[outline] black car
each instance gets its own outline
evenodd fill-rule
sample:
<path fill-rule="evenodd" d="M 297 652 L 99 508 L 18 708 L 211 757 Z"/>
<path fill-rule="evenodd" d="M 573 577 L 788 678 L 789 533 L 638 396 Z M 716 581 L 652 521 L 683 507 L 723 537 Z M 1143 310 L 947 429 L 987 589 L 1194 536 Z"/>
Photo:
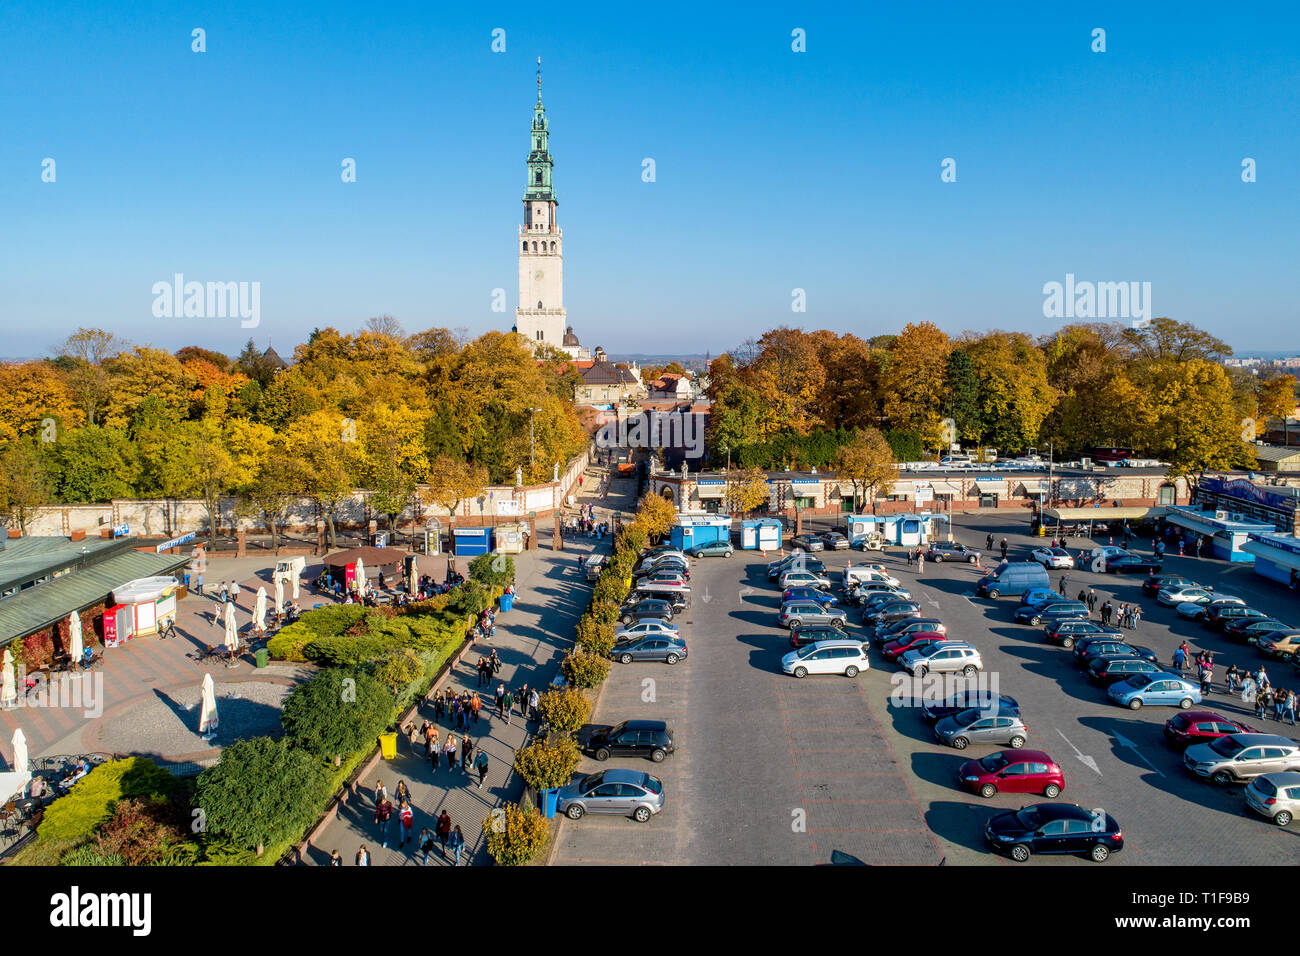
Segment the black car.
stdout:
<path fill-rule="evenodd" d="M 1259 618 L 1240 618 L 1225 625 L 1223 631 L 1225 635 L 1235 640 L 1245 642 L 1255 635 L 1287 628 L 1287 625 L 1276 619 L 1267 617 Z"/>
<path fill-rule="evenodd" d="M 1094 660 L 1106 657 L 1115 657 L 1136 658 L 1158 664 L 1159 660 L 1156 653 L 1148 648 L 1129 644 L 1123 640 L 1108 642 L 1104 641 L 1095 643 L 1089 646 L 1084 656 L 1076 659 L 1076 664 L 1082 668 L 1089 668 Z"/>
<path fill-rule="evenodd" d="M 654 618 L 669 621 L 673 618 L 675 610 L 672 604 L 666 600 L 654 599 L 646 599 L 639 601 L 626 603 L 620 607 L 619 615 L 622 623 L 628 625 L 647 618 Z"/>
<path fill-rule="evenodd" d="M 1106 558 L 1105 570 L 1109 573 L 1142 573 L 1150 575 L 1159 574 L 1163 563 L 1158 559 L 1142 557 L 1136 554 L 1126 553 L 1113 555 Z"/>
<path fill-rule="evenodd" d="M 1096 862 L 1103 862 L 1113 853 L 1123 849 L 1123 834 L 1114 818 L 1102 811 L 1090 811 L 1076 805 L 1047 803 L 1034 805 L 994 816 L 985 824 L 985 839 L 992 850 L 1009 856 L 1017 862 L 1024 862 L 1033 854 L 1086 854 Z"/>
<path fill-rule="evenodd" d="M 875 627 L 874 636 L 875 641 L 879 644 L 887 643 L 914 631 L 924 631 L 944 634 L 947 630 L 938 618 L 922 618 L 918 617 L 901 619 L 887 625 Z"/>
<path fill-rule="evenodd" d="M 792 545 L 805 551 L 822 551 L 825 547 L 825 543 L 821 536 L 813 534 L 802 534 L 792 538 Z"/>
<path fill-rule="evenodd" d="M 1162 588 L 1189 587 L 1202 587 L 1209 591 L 1213 591 L 1213 588 L 1199 583 L 1180 574 L 1151 574 L 1142 584 L 1142 591 L 1153 598 Z"/>
<path fill-rule="evenodd" d="M 927 559 L 936 563 L 941 563 L 945 561 L 956 561 L 974 564 L 980 556 L 980 552 L 959 543 L 933 542 L 925 553 Z"/>
<path fill-rule="evenodd" d="M 1009 716 L 1019 716 L 1019 703 L 1013 698 L 1002 694 L 994 701 L 987 691 L 966 690 L 944 700 L 927 702 L 923 705 L 922 714 L 924 720 L 932 724 L 967 709 L 973 708 L 996 709 L 998 714 Z"/>
<path fill-rule="evenodd" d="M 809 624 L 802 626 L 792 627 L 790 631 L 790 646 L 796 649 L 818 641 L 827 640 L 841 641 L 845 639 L 845 632 L 843 628 L 820 624 Z"/>
<path fill-rule="evenodd" d="M 1212 630 L 1223 631 L 1227 625 L 1237 620 L 1246 619 L 1252 619 L 1261 620 L 1267 617 L 1265 613 L 1256 609 L 1236 604 L 1224 604 L 1207 607 L 1201 620 L 1204 626 Z"/>
<path fill-rule="evenodd" d="M 582 751 L 600 761 L 604 761 L 612 757 L 644 757 L 660 763 L 675 750 L 672 729 L 664 721 L 644 720 L 629 720 L 612 727 L 600 725 L 590 727 L 579 735 Z"/>
<path fill-rule="evenodd" d="M 863 612 L 863 623 L 878 626 L 905 619 L 920 618 L 921 610 L 918 604 L 905 601 L 896 601 L 868 608 Z"/>
<path fill-rule="evenodd" d="M 1063 620 L 1046 625 L 1044 629 L 1045 641 L 1059 644 L 1067 649 L 1073 648 L 1077 642 L 1088 638 L 1107 637 L 1123 639 L 1123 632 L 1090 620 Z"/>
<path fill-rule="evenodd" d="M 825 574 L 825 564 L 818 558 L 803 553 L 790 555 L 783 559 L 769 564 L 767 570 L 769 579 L 778 580 L 787 571 L 793 569 L 796 561 L 801 562 L 800 569 L 819 574 Z"/>
<path fill-rule="evenodd" d="M 1160 675 L 1166 672 L 1156 663 L 1135 656 L 1125 657 L 1094 657 L 1087 669 L 1090 680 L 1104 687 L 1140 674 Z"/>

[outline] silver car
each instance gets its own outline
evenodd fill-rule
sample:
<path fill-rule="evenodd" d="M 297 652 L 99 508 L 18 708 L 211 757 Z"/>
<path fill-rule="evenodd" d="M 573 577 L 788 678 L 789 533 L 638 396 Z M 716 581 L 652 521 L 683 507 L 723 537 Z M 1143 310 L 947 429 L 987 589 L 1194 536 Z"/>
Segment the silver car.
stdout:
<path fill-rule="evenodd" d="M 1244 790 L 1248 808 L 1281 826 L 1288 826 L 1300 804 L 1300 772 L 1288 771 L 1259 775 Z"/>
<path fill-rule="evenodd" d="M 1017 713 L 1009 714 L 977 708 L 971 708 L 939 720 L 934 727 L 934 736 L 937 741 L 957 749 L 964 749 L 971 743 L 985 743 L 1010 746 L 1015 749 L 1023 747 L 1027 739 L 1028 729 Z"/>
<path fill-rule="evenodd" d="M 1255 733 L 1241 733 L 1219 737 L 1210 742 L 1189 747 L 1184 754 L 1185 767 L 1192 773 L 1220 785 L 1240 783 L 1262 775 L 1288 771 L 1300 771 L 1300 743 L 1278 735 Z"/>
<path fill-rule="evenodd" d="M 931 672 L 940 673 L 948 673 L 961 672 L 964 676 L 971 677 L 978 671 L 983 669 L 981 656 L 975 647 L 967 643 L 952 641 L 946 641 L 928 647 L 920 651 L 910 650 L 899 660 L 903 667 L 917 677 L 922 677 Z"/>
<path fill-rule="evenodd" d="M 779 617 L 782 627 L 798 627 L 810 624 L 827 624 L 838 627 L 844 627 L 846 623 L 846 614 L 842 609 L 826 606 L 816 601 L 801 601 L 797 600 L 786 603 L 781 607 Z"/>
<path fill-rule="evenodd" d="M 640 771 L 611 769 L 588 776 L 559 789 L 557 810 L 576 821 L 588 813 L 618 814 L 631 817 L 638 822 L 645 822 L 663 809 L 665 799 L 662 782 L 657 778 Z"/>

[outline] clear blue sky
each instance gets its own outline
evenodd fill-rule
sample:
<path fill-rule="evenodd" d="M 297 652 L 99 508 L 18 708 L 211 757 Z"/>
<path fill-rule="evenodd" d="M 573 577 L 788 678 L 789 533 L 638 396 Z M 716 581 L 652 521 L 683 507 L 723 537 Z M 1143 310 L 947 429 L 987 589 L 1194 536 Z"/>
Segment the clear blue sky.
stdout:
<path fill-rule="evenodd" d="M 616 351 L 717 352 L 780 323 L 874 335 L 926 318 L 946 329 L 1044 329 L 1042 285 L 1073 272 L 1079 279 L 1151 281 L 1155 313 L 1195 322 L 1243 350 L 1300 347 L 1296 282 L 1300 201 L 1300 15 L 1293 4 L 889 4 L 848 14 L 847 5 L 559 4 L 56 2 L 5 1 L 0 14 L 0 356 L 40 355 L 78 325 L 102 325 L 135 342 L 237 351 L 250 333 L 233 320 L 157 320 L 150 286 L 181 271 L 188 279 L 261 282 L 262 323 L 250 334 L 287 351 L 317 325 L 354 330 L 371 314 L 392 313 L 411 331 L 439 324 L 478 332 L 511 326 L 517 293 L 516 250 L 537 56 L 541 54 L 566 255 L 565 307 L 583 342 Z M 1242 157 L 1258 161 L 1258 183 L 1241 183 Z M 342 158 L 357 159 L 358 183 L 340 182 Z M 207 30 L 207 53 L 190 52 L 192 28 Z M 1107 29 L 1107 53 L 1090 51 L 1092 28 Z M 957 183 L 939 181 L 944 157 L 957 159 Z M 791 313 L 791 289 L 806 289 L 807 313 Z M 490 311 L 493 288 L 506 289 L 509 312 Z M 43 158 L 56 159 L 57 183 L 40 182 Z M 807 53 L 791 52 L 793 28 L 807 30 Z M 506 29 L 506 53 L 491 52 L 491 31 Z M 656 160 L 657 182 L 641 182 L 644 157 Z"/>

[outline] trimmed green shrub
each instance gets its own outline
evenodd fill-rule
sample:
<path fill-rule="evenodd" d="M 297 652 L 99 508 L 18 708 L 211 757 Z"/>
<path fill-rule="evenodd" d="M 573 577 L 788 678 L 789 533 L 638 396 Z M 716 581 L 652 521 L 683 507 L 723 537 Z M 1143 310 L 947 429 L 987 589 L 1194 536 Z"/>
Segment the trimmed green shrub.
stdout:
<path fill-rule="evenodd" d="M 389 690 L 394 698 L 406 689 L 408 685 L 422 676 L 425 671 L 425 665 L 413 650 L 406 648 L 391 650 L 374 666 L 373 675 L 377 681 Z"/>
<path fill-rule="evenodd" d="M 290 744 L 320 758 L 331 761 L 373 744 L 376 738 L 393 720 L 394 696 L 380 681 L 363 672 L 332 668 L 323 671 L 293 690 L 285 700 L 281 716 L 281 723 Z"/>
<path fill-rule="evenodd" d="M 584 688 L 595 688 L 609 675 L 610 663 L 608 659 L 585 653 L 570 653 L 562 660 L 561 671 L 567 681 L 574 686 Z"/>
<path fill-rule="evenodd" d="M 539 711 L 553 732 L 565 734 L 575 732 L 587 723 L 591 715 L 592 707 L 591 703 L 580 689 L 568 687 L 548 691 L 539 697 Z"/>
<path fill-rule="evenodd" d="M 615 625 L 611 622 L 604 622 L 591 615 L 585 615 L 579 620 L 576 630 L 576 640 L 585 653 L 603 659 L 612 651 L 615 641 Z"/>
<path fill-rule="evenodd" d="M 509 866 L 519 866 L 528 864 L 546 847 L 550 833 L 550 822 L 532 807 L 522 810 L 515 804 L 506 804 L 503 814 L 483 819 L 482 824 L 487 842 L 488 851 L 498 865 Z"/>
<path fill-rule="evenodd" d="M 469 563 L 468 572 L 469 578 L 482 584 L 488 588 L 503 588 L 515 579 L 514 557 L 503 554 L 484 554 L 475 558 Z"/>
<path fill-rule="evenodd" d="M 528 787 L 536 791 L 559 787 L 567 784 L 577 768 L 581 758 L 581 752 L 575 740 L 567 734 L 552 734 L 544 740 L 538 740 L 518 750 L 515 755 L 514 767 Z"/>
<path fill-rule="evenodd" d="M 313 640 L 303 648 L 303 658 L 325 667 L 353 667 L 382 657 L 391 650 L 399 647 L 399 641 L 391 636 L 342 636 L 319 638 Z"/>
<path fill-rule="evenodd" d="M 113 866 L 118 867 L 127 865 L 125 860 L 120 854 L 105 853 L 95 844 L 91 843 L 76 847 L 63 855 L 59 860 L 59 866 Z"/>
<path fill-rule="evenodd" d="M 146 758 L 132 757 L 108 762 L 93 769 L 66 794 L 53 802 L 47 809 L 37 831 L 41 840 L 86 840 L 111 818 L 117 802 L 127 798 L 156 796 L 171 797 L 178 783 L 173 775 Z"/>
<path fill-rule="evenodd" d="M 305 648 L 314 640 L 343 635 L 358 624 L 366 617 L 367 609 L 360 605 L 334 605 L 304 612 L 298 620 L 284 627 L 267 642 L 267 649 L 271 657 L 277 660 L 301 662 L 309 659 L 305 654 Z"/>

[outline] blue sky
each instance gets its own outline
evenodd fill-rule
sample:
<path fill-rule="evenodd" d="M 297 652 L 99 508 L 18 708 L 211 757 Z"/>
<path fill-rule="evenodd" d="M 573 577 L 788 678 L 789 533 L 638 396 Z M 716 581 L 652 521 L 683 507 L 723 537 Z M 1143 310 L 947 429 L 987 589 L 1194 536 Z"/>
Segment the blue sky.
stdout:
<path fill-rule="evenodd" d="M 407 327 L 510 328 L 517 295 L 516 250 L 537 56 L 542 55 L 561 226 L 565 229 L 565 305 L 583 343 L 617 351 L 717 352 L 780 323 L 875 335 L 927 318 L 947 330 L 1002 328 L 1041 332 L 1060 324 L 1042 317 L 1043 283 L 1065 279 L 1151 282 L 1154 313 L 1198 323 L 1242 350 L 1300 347 L 1297 275 L 1300 167 L 1300 12 L 1283 5 L 1113 4 L 873 5 L 848 14 L 837 5 L 529 4 L 43 3 L 9 0 L 0 9 L 0 356 L 40 355 L 80 324 L 107 327 L 133 342 L 237 351 L 250 334 L 287 351 L 317 325 L 356 330 L 370 314 L 392 313 Z M 150 287 L 178 272 L 193 280 L 261 282 L 261 326 L 249 331 L 230 319 L 157 320 Z M 356 158 L 358 182 L 340 182 L 342 158 Z M 206 29 L 207 53 L 190 52 L 192 28 Z M 1257 160 L 1258 182 L 1241 182 L 1242 158 Z M 492 289 L 506 289 L 509 312 L 491 312 Z M 956 159 L 957 182 L 940 182 L 941 160 Z M 807 53 L 791 52 L 792 29 L 806 30 Z M 1106 29 L 1106 53 L 1090 51 L 1093 28 Z M 56 159 L 57 182 L 41 182 L 43 158 Z M 792 289 L 806 290 L 807 312 L 791 312 Z M 506 30 L 506 53 L 492 53 L 492 29 Z M 656 160 L 656 182 L 641 181 L 645 157 Z"/>

